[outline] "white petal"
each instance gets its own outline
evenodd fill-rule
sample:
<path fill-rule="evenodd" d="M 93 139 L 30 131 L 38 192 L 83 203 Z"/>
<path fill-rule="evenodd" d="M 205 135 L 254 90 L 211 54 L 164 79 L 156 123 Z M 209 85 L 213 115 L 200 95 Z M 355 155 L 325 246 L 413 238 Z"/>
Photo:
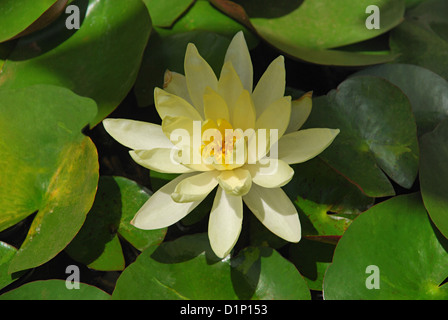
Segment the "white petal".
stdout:
<path fill-rule="evenodd" d="M 220 174 L 216 171 L 210 171 L 193 176 L 186 179 L 179 183 L 176 188 L 172 195 L 173 200 L 177 202 L 188 202 L 197 201 L 202 199 L 206 197 L 218 184 L 217 176 Z"/>
<path fill-rule="evenodd" d="M 218 257 L 223 258 L 228 255 L 236 243 L 241 232 L 243 215 L 243 205 L 241 196 L 235 196 L 227 194 L 222 188 L 218 188 L 210 215 L 208 233 L 210 243 L 213 250 Z"/>
<path fill-rule="evenodd" d="M 251 93 L 253 89 L 253 68 L 250 54 L 242 30 L 235 35 L 230 44 L 226 53 L 224 62 L 231 61 L 243 85 L 244 89 Z"/>
<path fill-rule="evenodd" d="M 283 56 L 280 56 L 272 62 L 262 76 L 259 81 L 253 92 L 252 96 L 258 116 L 271 104 L 279 99 L 284 96 L 286 81 L 286 74 Z"/>
<path fill-rule="evenodd" d="M 284 96 L 270 104 L 263 112 L 258 118 L 255 125 L 257 129 L 274 129 L 278 130 L 277 135 L 279 139 L 284 133 L 289 125 L 291 112 L 291 96 Z"/>
<path fill-rule="evenodd" d="M 201 116 L 195 108 L 185 100 L 178 96 L 177 96 L 159 88 L 155 88 L 154 95 L 155 104 L 157 112 L 162 120 L 167 116 L 176 117 L 186 117 L 193 120 L 199 121 L 203 120 Z"/>
<path fill-rule="evenodd" d="M 231 61 L 226 61 L 223 66 L 218 83 L 218 92 L 225 100 L 229 110 L 230 119 L 234 118 L 233 117 L 233 112 L 236 107 L 235 105 L 237 101 L 244 89 L 240 79 L 233 66 Z"/>
<path fill-rule="evenodd" d="M 248 194 L 243 197 L 243 200 L 249 208 L 254 214 L 271 232 L 284 239 L 291 242 L 296 242 L 300 241 L 301 235 L 301 228 L 298 214 L 293 204 L 281 188 L 276 188 L 272 189 L 264 188 L 254 184 Z"/>
<path fill-rule="evenodd" d="M 219 185 L 228 193 L 237 196 L 241 196 L 247 194 L 251 188 L 252 182 L 251 176 L 248 170 L 239 168 L 232 170 L 227 170 L 221 171 L 221 173 L 218 177 Z"/>
<path fill-rule="evenodd" d="M 186 77 L 183 75 L 166 69 L 164 76 L 164 83 L 163 87 L 166 92 L 173 94 L 182 98 L 188 102 L 188 103 L 193 104 L 190 98 L 186 82 Z"/>
<path fill-rule="evenodd" d="M 284 135 L 278 142 L 278 158 L 289 164 L 300 163 L 304 162 L 313 158 L 326 149 L 333 141 L 339 133 L 340 129 L 315 128 L 307 129 L 294 132 Z"/>
<path fill-rule="evenodd" d="M 140 121 L 121 119 L 113 119 L 109 118 L 104 120 L 103 121 L 103 125 L 106 131 L 116 140 L 123 145 L 131 149 L 141 149 L 164 148 L 171 148 L 173 145 L 163 132 L 161 126 L 151 123 Z"/>
<path fill-rule="evenodd" d="M 185 173 L 195 171 L 181 164 L 181 159 L 178 152 L 175 148 L 167 149 L 169 148 L 155 148 L 148 150 L 134 150 L 129 152 L 133 160 L 140 165 L 151 170 L 163 173 Z"/>
<path fill-rule="evenodd" d="M 294 170 L 287 164 L 284 161 L 275 159 L 262 159 L 262 161 L 266 163 L 249 164 L 243 167 L 250 172 L 252 177 L 252 181 L 258 185 L 267 188 L 276 188 L 281 187 L 287 184 L 292 178 L 294 174 Z"/>
<path fill-rule="evenodd" d="M 183 218 L 195 208 L 199 205 L 202 200 L 188 203 L 176 203 L 171 197 L 177 184 L 187 178 L 192 176 L 192 174 L 183 174 L 164 186 L 151 196 L 147 202 L 143 205 L 131 222 L 135 227 L 147 230 L 158 229 L 170 226 Z"/>
<path fill-rule="evenodd" d="M 235 106 L 233 110 L 233 115 L 232 124 L 235 129 L 241 129 L 244 131 L 248 129 L 254 129 L 256 120 L 256 113 L 254 105 L 250 93 L 246 90 L 244 90 L 236 101 Z"/>
<path fill-rule="evenodd" d="M 217 77 L 214 72 L 207 62 L 202 58 L 194 44 L 190 43 L 187 46 L 184 64 L 185 73 L 188 91 L 194 106 L 203 117 L 203 95 L 207 86 L 217 91 L 218 83 Z"/>
<path fill-rule="evenodd" d="M 310 114 L 312 109 L 312 92 L 308 92 L 298 99 L 291 102 L 291 113 L 290 122 L 286 132 L 287 133 L 293 132 L 299 130 L 305 122 Z"/>

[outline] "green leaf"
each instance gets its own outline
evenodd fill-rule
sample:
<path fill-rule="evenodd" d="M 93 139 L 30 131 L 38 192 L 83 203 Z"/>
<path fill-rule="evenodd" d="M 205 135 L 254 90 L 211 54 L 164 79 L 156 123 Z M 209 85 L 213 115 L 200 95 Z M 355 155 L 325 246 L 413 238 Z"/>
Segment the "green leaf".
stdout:
<path fill-rule="evenodd" d="M 14 276 L 10 274 L 8 274 L 8 270 L 9 266 L 10 263 L 17 251 L 17 249 L 10 245 L 4 242 L 0 241 L 0 289 L 6 286 L 11 283 L 15 280 Z"/>
<path fill-rule="evenodd" d="M 352 221 L 360 212 L 364 211 L 373 204 L 374 199 L 366 196 L 355 186 L 348 181 L 342 176 L 337 173 L 319 158 L 316 158 L 301 164 L 297 164 L 292 166 L 295 172 L 293 178 L 284 188 L 285 191 L 295 204 L 298 210 L 302 226 L 302 235 L 338 236 L 343 234 Z"/>
<path fill-rule="evenodd" d="M 418 65 L 428 69 L 438 74 L 448 81 L 448 22 L 446 18 L 448 15 L 448 2 L 444 0 L 429 0 L 424 2 L 407 13 L 405 21 L 391 32 L 390 41 L 390 47 L 394 53 L 401 54 L 396 62 Z"/>
<path fill-rule="evenodd" d="M 109 300 L 110 296 L 105 292 L 93 286 L 79 282 L 79 289 L 67 289 L 66 284 L 64 280 L 46 280 L 44 281 L 36 281 L 25 284 L 18 288 L 7 292 L 0 296 L 0 300 Z"/>
<path fill-rule="evenodd" d="M 337 245 L 332 264 L 326 272 L 324 282 L 324 298 L 330 300 L 361 300 L 395 300 L 448 299 L 448 285 L 441 285 L 448 275 L 447 264 L 448 266 L 448 243 L 433 227 L 424 207 L 419 194 L 397 196 L 379 204 L 362 214 L 353 222 Z M 369 271 L 368 266 L 375 266 L 379 268 L 375 271 Z M 375 283 L 380 287 L 377 289 L 367 286 Z"/>
<path fill-rule="evenodd" d="M 34 22 L 46 11 L 54 4 L 58 1 L 56 0 L 43 0 L 39 1 L 29 0 L 4 0 L 0 2 L 0 42 L 2 42 L 10 39 L 22 32 Z"/>
<path fill-rule="evenodd" d="M 232 38 L 238 31 L 243 30 L 250 49 L 258 43 L 258 39 L 242 25 L 217 10 L 207 1 L 197 1 L 170 29 L 154 28 L 143 58 L 142 65 L 136 82 L 134 90 L 139 106 L 148 106 L 153 104 L 154 87 L 163 87 L 164 81 L 164 74 L 167 69 L 184 74 L 184 57 L 188 43 L 194 43 L 202 57 L 209 63 L 217 75 L 219 75 L 227 48 Z"/>
<path fill-rule="evenodd" d="M 420 167 L 420 181 L 422 197 L 426 208 L 432 220 L 436 226 L 445 237 L 448 237 L 448 169 L 446 165 L 448 157 L 448 148 L 447 144 L 448 138 L 448 120 L 444 120 L 434 131 L 426 134 L 421 138 L 420 143 L 421 162 Z"/>
<path fill-rule="evenodd" d="M 299 0 L 291 1 L 281 0 L 276 2 L 255 0 L 249 1 L 240 1 L 249 17 L 252 24 L 260 36 L 266 39 L 275 39 L 279 42 L 296 45 L 301 47 L 317 49 L 326 49 L 339 47 L 373 38 L 390 30 L 399 24 L 403 17 L 405 7 L 404 0 L 363 0 L 355 1 L 347 0 L 331 1 L 321 0 L 307 1 Z M 366 8 L 371 5 L 379 6 L 381 19 L 380 29 L 369 30 L 365 25 L 366 20 L 370 14 L 366 12 Z"/>
<path fill-rule="evenodd" d="M 326 162 L 360 188 L 366 196 L 377 197 L 394 195 L 394 190 L 386 174 L 393 180 L 405 188 L 410 188 L 414 182 L 418 169 L 418 147 L 416 126 L 409 101 L 402 91 L 386 80 L 370 76 L 365 76 L 347 79 L 336 90 L 332 90 L 328 95 L 316 98 L 313 103 L 313 110 L 305 126 L 309 128 L 317 127 L 340 128 L 340 132 L 335 141 L 319 156 Z"/>
<path fill-rule="evenodd" d="M 155 247 L 161 243 L 166 233 L 166 228 L 153 231 L 137 229 L 129 223 L 143 204 L 149 199 L 150 193 L 133 181 L 122 177 L 116 177 L 102 176 L 99 181 L 97 194 L 93 205 L 83 226 L 75 238 L 66 249 L 67 253 L 76 261 L 84 263 L 90 268 L 97 270 L 108 271 L 123 270 L 125 266 L 125 260 L 119 238 L 120 235 L 139 250 L 143 250 L 151 246 Z"/>
<path fill-rule="evenodd" d="M 151 17 L 153 24 L 158 27 L 171 27 L 174 23 L 192 4 L 195 0 L 166 0 L 162 1 L 158 0 L 143 0 L 147 7 Z"/>
<path fill-rule="evenodd" d="M 140 66 L 142 55 L 148 39 L 151 27 L 151 22 L 147 11 L 141 0 L 117 1 L 86 1 L 78 0 L 71 3 L 80 7 L 81 15 L 84 15 L 80 30 L 68 30 L 65 26 L 66 17 L 62 16 L 57 22 L 42 30 L 29 36 L 22 38 L 4 65 L 0 79 L 0 87 L 7 88 L 21 88 L 34 84 L 51 84 L 65 87 L 82 96 L 90 97 L 96 101 L 98 106 L 98 112 L 95 118 L 91 120 L 91 125 L 96 125 L 116 108 L 129 92 L 134 84 Z"/>
<path fill-rule="evenodd" d="M 273 46 L 291 56 L 308 62 L 326 65 L 357 66 L 377 64 L 393 61 L 397 56 L 382 48 L 371 50 L 358 49 L 354 52 L 345 50 L 345 46 L 374 38 L 390 30 L 401 22 L 405 8 L 403 0 L 354 1 L 346 0 L 337 2 L 329 2 L 324 0 L 306 1 L 301 0 L 276 2 L 268 1 L 237 1 L 242 5 L 224 0 L 211 0 L 215 5 L 231 16 L 256 30 L 258 35 Z M 370 5 L 377 5 L 381 11 L 381 28 L 370 30 L 365 27 L 365 22 L 369 15 L 365 9 Z"/>
<path fill-rule="evenodd" d="M 208 238 L 206 234 L 197 234 L 183 237 L 173 241 L 164 243 L 151 255 L 145 250 L 133 264 L 126 268 L 118 280 L 113 296 L 114 299 L 180 299 L 205 300 L 264 299 L 310 299 L 310 293 L 305 282 L 293 265 L 276 252 L 268 248 L 252 248 L 244 250 L 237 258 L 219 260 L 210 249 Z"/>
<path fill-rule="evenodd" d="M 66 89 L 47 85 L 37 85 L 22 89 L 4 89 L 0 90 L 0 163 L 2 169 L 0 173 L 0 205 L 2 209 L 0 213 L 0 231 L 28 217 L 32 212 L 39 211 L 35 217 L 25 240 L 12 261 L 9 270 L 11 272 L 35 267 L 51 259 L 69 243 L 81 227 L 94 199 L 98 178 L 98 167 L 97 152 L 95 146 L 89 138 L 82 135 L 81 130 L 96 114 L 96 105 L 92 100 L 78 96 Z"/>
<path fill-rule="evenodd" d="M 400 88 L 410 100 L 417 126 L 419 136 L 431 131 L 435 128 L 437 124 L 447 117 L 448 111 L 448 82 L 440 76 L 429 70 L 419 66 L 403 64 L 387 64 L 366 69 L 355 74 L 354 76 L 363 75 L 371 75 L 380 77 L 389 81 Z"/>

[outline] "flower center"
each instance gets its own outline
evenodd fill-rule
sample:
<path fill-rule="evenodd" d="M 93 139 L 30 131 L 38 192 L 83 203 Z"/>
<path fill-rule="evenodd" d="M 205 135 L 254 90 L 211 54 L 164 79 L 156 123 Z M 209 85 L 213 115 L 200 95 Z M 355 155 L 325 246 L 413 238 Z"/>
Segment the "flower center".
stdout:
<path fill-rule="evenodd" d="M 229 170 L 243 165 L 245 161 L 244 156 L 238 159 L 238 155 L 240 148 L 237 142 L 239 138 L 238 131 L 233 129 L 232 125 L 226 119 L 217 119 L 216 122 L 211 119 L 207 119 L 202 126 L 202 135 L 201 152 L 202 158 L 205 163 L 214 165 L 219 170 Z"/>

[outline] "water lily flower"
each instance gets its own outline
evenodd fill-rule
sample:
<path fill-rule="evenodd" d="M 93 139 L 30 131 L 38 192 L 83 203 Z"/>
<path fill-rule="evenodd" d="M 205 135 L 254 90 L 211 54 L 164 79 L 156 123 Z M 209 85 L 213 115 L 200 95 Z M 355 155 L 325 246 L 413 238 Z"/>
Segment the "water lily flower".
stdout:
<path fill-rule="evenodd" d="M 164 89 L 156 88 L 154 94 L 156 109 L 162 120 L 162 125 L 123 119 L 104 119 L 103 124 L 108 133 L 120 143 L 131 149 L 130 154 L 134 161 L 149 169 L 164 173 L 176 173 L 180 175 L 153 194 L 137 213 L 131 224 L 142 229 L 155 229 L 167 227 L 181 220 L 203 201 L 212 191 L 216 190 L 209 218 L 208 233 L 211 246 L 218 257 L 224 257 L 228 255 L 238 240 L 242 226 L 244 202 L 252 212 L 271 232 L 290 242 L 298 242 L 301 237 L 301 226 L 296 208 L 281 187 L 291 181 L 294 171 L 289 165 L 307 161 L 320 153 L 328 147 L 339 133 L 339 129 L 317 128 L 299 130 L 311 112 L 311 93 L 306 94 L 298 100 L 291 101 L 291 97 L 285 95 L 285 72 L 284 59 L 281 55 L 271 63 L 253 90 L 253 68 L 249 52 L 243 33 L 239 31 L 232 40 L 228 48 L 219 79 L 208 64 L 200 55 L 195 45 L 190 43 L 187 47 L 184 66 L 185 75 L 169 71 L 165 74 Z M 243 151 L 240 161 L 234 161 L 239 151 Z M 234 148 L 239 142 L 240 149 Z"/>

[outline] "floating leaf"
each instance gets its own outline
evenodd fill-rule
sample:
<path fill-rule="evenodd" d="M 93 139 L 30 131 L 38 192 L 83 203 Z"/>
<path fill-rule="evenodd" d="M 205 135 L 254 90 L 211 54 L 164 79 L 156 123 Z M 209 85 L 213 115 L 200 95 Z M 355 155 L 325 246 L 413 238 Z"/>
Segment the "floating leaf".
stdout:
<path fill-rule="evenodd" d="M 209 300 L 260 299 L 310 299 L 310 293 L 305 282 L 293 265 L 270 248 L 255 248 L 247 249 L 239 256 L 232 260 L 226 259 L 220 260 L 212 253 L 206 234 L 197 234 L 183 237 L 173 241 L 163 243 L 151 256 L 145 251 L 138 257 L 136 262 L 126 268 L 118 280 L 113 296 L 114 299 L 170 299 L 177 300 L 189 299 L 196 300 L 205 299 Z"/>
<path fill-rule="evenodd" d="M 67 1 L 47 0 L 36 1 L 32 0 L 5 0 L 0 2 L 0 42 L 8 40 L 22 33 L 44 14 L 45 17 L 45 12 L 51 8 L 56 3 L 62 3 L 63 7 Z M 47 19 L 49 18 L 47 13 Z"/>
<path fill-rule="evenodd" d="M 400 88 L 410 100 L 417 126 L 419 136 L 433 130 L 437 124 L 447 117 L 448 111 L 448 82 L 440 76 L 429 70 L 419 66 L 403 64 L 387 64 L 366 69 L 355 74 L 355 76 L 362 75 L 371 75 L 380 77 L 389 81 Z"/>
<path fill-rule="evenodd" d="M 135 82 L 143 53 L 150 33 L 151 23 L 147 10 L 141 0 L 117 1 L 95 0 L 86 1 L 78 0 L 71 3 L 80 7 L 81 15 L 84 15 L 80 30 L 67 30 L 64 16 L 47 28 L 21 39 L 12 53 L 4 64 L 0 80 L 0 88 L 20 88 L 39 83 L 63 86 L 82 96 L 90 97 L 98 103 L 98 113 L 90 124 L 95 125 L 113 111 L 128 94 Z"/>
<path fill-rule="evenodd" d="M 17 249 L 12 246 L 0 241 L 0 289 L 11 283 L 15 280 L 13 276 L 10 274 L 8 274 L 8 270 L 9 266 L 10 263 L 17 251 Z"/>
<path fill-rule="evenodd" d="M 362 214 L 353 222 L 339 242 L 336 248 L 332 264 L 326 272 L 324 282 L 324 298 L 330 300 L 339 299 L 357 300 L 364 299 L 395 300 L 448 299 L 448 285 L 440 285 L 448 275 L 447 264 L 448 266 L 448 243 L 433 227 L 424 207 L 419 194 L 415 194 L 398 196 L 379 204 Z M 369 285 L 376 285 L 377 290 Z"/>
<path fill-rule="evenodd" d="M 448 238 L 448 169 L 446 165 L 448 157 L 448 120 L 445 120 L 432 132 L 426 134 L 421 138 L 420 143 L 421 162 L 420 169 L 420 180 L 422 197 L 425 205 L 432 220 L 444 236 Z"/>
<path fill-rule="evenodd" d="M 448 2 L 444 0 L 428 0 L 408 12 L 405 21 L 391 32 L 390 41 L 390 46 L 393 52 L 401 55 L 396 62 L 419 65 L 436 73 L 448 80 L 448 22 L 446 18 L 448 15 Z"/>
<path fill-rule="evenodd" d="M 93 286 L 79 282 L 79 288 L 69 290 L 66 286 L 66 282 L 63 280 L 46 280 L 44 281 L 36 281 L 25 284 L 18 288 L 0 295 L 0 300 L 109 300 L 110 296 L 105 292 Z"/>
<path fill-rule="evenodd" d="M 234 2 L 226 0 L 212 0 L 213 4 L 234 18 L 253 28 L 261 37 L 273 46 L 291 56 L 308 62 L 326 65 L 357 66 L 377 64 L 392 61 L 398 56 L 382 49 L 370 51 L 360 50 L 356 52 L 346 51 L 341 47 L 376 37 L 393 28 L 401 22 L 405 8 L 404 0 L 396 1 L 389 0 L 367 1 L 349 1 L 329 2 L 324 0 L 306 1 L 301 0 L 273 2 L 266 1 L 242 1 Z M 369 15 L 365 13 L 368 5 L 377 5 L 381 11 L 381 28 L 369 30 L 365 27 L 365 22 Z"/>
<path fill-rule="evenodd" d="M 418 169 L 418 147 L 416 125 L 408 98 L 395 86 L 386 80 L 370 76 L 364 76 L 349 79 L 343 82 L 336 90 L 332 90 L 328 95 L 314 99 L 312 112 L 304 127 L 316 127 L 339 128 L 341 132 L 332 144 L 319 156 L 326 162 L 360 188 L 367 196 L 377 197 L 394 195 L 394 190 L 385 173 L 394 181 L 406 188 L 410 188 L 414 182 Z"/>
<path fill-rule="evenodd" d="M 0 215 L 0 230 L 3 230 L 27 217 L 34 212 L 38 211 L 29 230 L 27 237 L 12 261 L 8 271 L 12 272 L 38 266 L 52 258 L 69 243 L 81 227 L 94 199 L 98 178 L 98 167 L 97 152 L 95 146 L 89 138 L 82 135 L 81 130 L 96 114 L 96 105 L 91 99 L 80 97 L 66 89 L 47 85 L 37 85 L 22 89 L 0 89 L 0 164 L 2 168 L 0 172 L 0 204 L 2 208 Z"/>

